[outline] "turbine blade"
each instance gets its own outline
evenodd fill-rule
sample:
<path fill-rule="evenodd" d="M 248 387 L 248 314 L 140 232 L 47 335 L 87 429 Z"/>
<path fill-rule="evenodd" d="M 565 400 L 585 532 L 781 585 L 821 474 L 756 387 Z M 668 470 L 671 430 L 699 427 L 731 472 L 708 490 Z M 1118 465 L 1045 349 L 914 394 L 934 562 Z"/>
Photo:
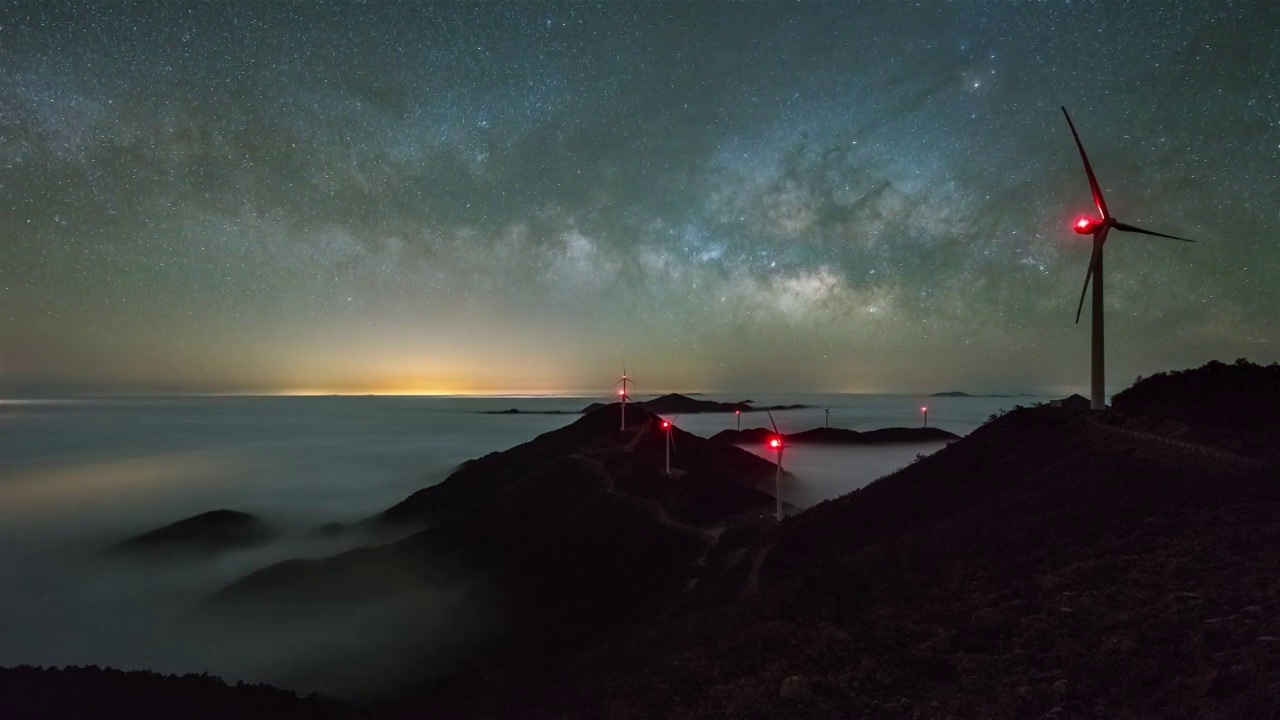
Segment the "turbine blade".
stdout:
<path fill-rule="evenodd" d="M 1105 201 L 1084 148 L 1072 121 L 1065 107 L 1061 107 L 1065 116 L 1080 154 L 1089 181 L 1095 204 L 1103 219 L 1110 217 Z"/>
<path fill-rule="evenodd" d="M 770 411 L 766 410 L 771 423 L 776 434 L 781 434 L 779 431 Z"/>
<path fill-rule="evenodd" d="M 1099 257 L 1101 252 L 1101 244 L 1095 246 L 1091 257 L 1078 307 L 1077 314 L 1075 321 L 1078 325 L 1083 306 L 1083 303 Z"/>
<path fill-rule="evenodd" d="M 1129 224 L 1119 222 L 1115 222 L 1113 226 L 1118 230 L 1145 234 L 1172 239 L 1188 242 L 1194 242 L 1196 241 L 1185 238 L 1143 229 Z"/>

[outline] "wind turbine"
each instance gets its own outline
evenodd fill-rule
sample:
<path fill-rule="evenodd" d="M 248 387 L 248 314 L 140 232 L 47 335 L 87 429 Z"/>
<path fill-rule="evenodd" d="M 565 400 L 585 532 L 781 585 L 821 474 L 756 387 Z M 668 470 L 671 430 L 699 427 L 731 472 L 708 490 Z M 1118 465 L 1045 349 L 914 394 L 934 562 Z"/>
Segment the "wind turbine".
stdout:
<path fill-rule="evenodd" d="M 824 424 L 824 428 L 829 428 L 830 414 L 830 408 L 825 408 L 824 411 L 825 415 Z"/>
<path fill-rule="evenodd" d="M 618 391 L 618 395 L 621 400 L 621 431 L 625 431 L 625 413 L 626 403 L 630 398 L 627 389 L 628 382 L 633 382 L 626 373 L 625 363 L 624 362 L 622 376 L 616 384 L 621 384 L 622 386 Z"/>
<path fill-rule="evenodd" d="M 665 474 L 669 476 L 672 474 L 670 463 L 670 456 L 674 441 L 673 435 L 674 421 L 678 419 L 678 415 L 670 421 L 662 420 L 661 425 L 666 434 L 665 442 L 666 450 L 666 463 Z"/>
<path fill-rule="evenodd" d="M 921 409 L 923 416 L 923 423 L 922 427 L 927 428 L 928 426 L 928 406 L 922 406 Z"/>
<path fill-rule="evenodd" d="M 736 430 L 740 433 L 740 428 L 741 410 L 739 409 L 735 409 L 736 426 Z"/>
<path fill-rule="evenodd" d="M 1092 316 L 1091 410 L 1105 410 L 1105 383 L 1102 256 L 1103 246 L 1111 229 L 1144 234 L 1188 242 L 1195 242 L 1189 239 L 1143 229 L 1117 220 L 1110 214 L 1090 163 L 1078 134 L 1065 107 L 1063 111 L 1080 154 L 1089 182 L 1094 202 L 1101 218 L 1080 217 L 1072 226 L 1076 233 L 1093 237 L 1092 255 L 1084 283 L 1076 318 L 1078 324 L 1084 301 L 1091 279 L 1093 283 Z"/>
<path fill-rule="evenodd" d="M 780 486 L 780 476 L 782 471 L 782 467 L 784 446 L 783 436 L 778 430 L 776 423 L 772 417 L 771 412 L 767 411 L 771 424 L 773 427 L 775 434 L 768 442 L 769 447 L 777 452 L 777 458 L 775 478 L 776 516 L 777 523 L 783 519 L 783 513 Z"/>

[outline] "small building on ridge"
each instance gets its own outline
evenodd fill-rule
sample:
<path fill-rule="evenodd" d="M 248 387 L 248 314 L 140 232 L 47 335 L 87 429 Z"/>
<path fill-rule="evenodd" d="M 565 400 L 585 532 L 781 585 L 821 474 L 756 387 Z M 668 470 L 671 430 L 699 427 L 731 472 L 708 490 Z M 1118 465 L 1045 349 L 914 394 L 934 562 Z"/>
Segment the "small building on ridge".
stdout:
<path fill-rule="evenodd" d="M 1083 410 L 1086 411 L 1091 408 L 1091 400 L 1078 394 L 1073 394 L 1065 398 L 1051 401 L 1049 406 L 1053 407 L 1079 411 Z"/>

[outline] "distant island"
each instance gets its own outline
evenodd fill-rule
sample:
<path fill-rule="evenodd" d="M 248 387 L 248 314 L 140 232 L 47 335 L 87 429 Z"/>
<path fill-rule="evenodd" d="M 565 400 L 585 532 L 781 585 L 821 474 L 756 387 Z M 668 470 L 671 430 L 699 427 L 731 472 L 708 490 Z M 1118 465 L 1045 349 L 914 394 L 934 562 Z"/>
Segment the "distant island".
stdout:
<path fill-rule="evenodd" d="M 801 409 L 809 407 L 801 404 L 779 405 L 763 407 L 756 407 L 751 399 L 729 403 L 698 399 L 684 394 L 673 393 L 642 401 L 629 402 L 628 407 L 639 407 L 656 414 L 684 414 L 748 412 Z M 529 410 L 514 408 L 496 411 L 487 411 L 482 414 L 503 415 L 576 415 L 589 413 L 607 407 L 619 405 L 617 401 L 606 403 L 598 402 L 590 404 L 579 411 L 555 410 Z"/>
<path fill-rule="evenodd" d="M 1036 397 L 1028 393 L 1010 394 L 972 394 L 960 391 L 947 391 L 932 394 L 930 397 L 945 397 L 968 398 L 978 397 L 997 398 L 1024 397 Z"/>
<path fill-rule="evenodd" d="M 509 408 L 509 409 L 497 411 L 486 411 L 481 414 L 504 415 L 516 415 L 520 414 L 527 415 L 576 415 L 581 413 L 572 411 L 560 410 L 524 410 L 516 408 Z"/>
<path fill-rule="evenodd" d="M 958 440 L 960 436 L 936 427 L 907 428 L 903 427 L 884 428 L 868 431 L 858 431 L 840 428 L 821 427 L 790 434 L 780 434 L 786 444 L 829 444 L 872 445 L 950 441 Z M 747 444 L 766 443 L 770 438 L 780 435 L 765 428 L 753 428 L 740 431 L 726 429 L 712 436 L 712 440 L 737 444 Z"/>
<path fill-rule="evenodd" d="M 749 400 L 730 403 L 696 399 L 683 394 L 673 393 L 648 400 L 631 403 L 629 405 L 643 408 L 650 412 L 660 414 L 685 414 L 747 412 L 800 409 L 808 406 L 798 404 L 755 407 Z M 591 403 L 580 412 L 587 413 L 618 403 Z"/>

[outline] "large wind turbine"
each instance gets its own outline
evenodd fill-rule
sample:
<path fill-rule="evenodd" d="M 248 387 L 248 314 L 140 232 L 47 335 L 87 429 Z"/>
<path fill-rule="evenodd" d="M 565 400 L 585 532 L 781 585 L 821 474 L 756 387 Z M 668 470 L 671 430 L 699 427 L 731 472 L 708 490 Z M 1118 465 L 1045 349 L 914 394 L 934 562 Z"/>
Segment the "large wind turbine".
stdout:
<path fill-rule="evenodd" d="M 775 436 L 771 438 L 768 443 L 769 447 L 777 452 L 777 459 L 775 477 L 776 515 L 776 521 L 780 523 L 783 518 L 783 512 L 780 488 L 780 477 L 782 470 L 784 443 L 783 436 L 778 430 L 776 423 L 772 417 L 771 412 L 767 411 L 772 426 L 774 430 Z"/>
<path fill-rule="evenodd" d="M 1080 154 L 1089 182 L 1094 202 L 1101 218 L 1080 217 L 1072 228 L 1079 234 L 1093 236 L 1092 254 L 1083 287 L 1076 318 L 1078 324 L 1085 297 L 1092 279 L 1093 284 L 1092 307 L 1092 358 L 1091 381 L 1091 410 L 1105 410 L 1105 383 L 1102 254 L 1103 246 L 1111 229 L 1145 234 L 1188 242 L 1195 242 L 1185 238 L 1147 230 L 1118 221 L 1110 214 L 1090 163 L 1078 134 L 1065 107 L 1063 111 Z"/>
<path fill-rule="evenodd" d="M 628 382 L 633 382 L 626 373 L 625 363 L 624 362 L 622 376 L 616 384 L 620 384 L 623 386 L 618 390 L 618 394 L 621 400 L 621 430 L 625 432 L 625 413 L 626 403 L 630 398 L 627 389 Z"/>
<path fill-rule="evenodd" d="M 672 421 L 662 420 L 660 425 L 666 434 L 665 442 L 666 450 L 666 459 L 665 474 L 669 476 L 672 474 L 670 463 L 670 456 L 672 447 L 674 443 L 673 433 L 675 420 L 680 416 L 678 414 Z"/>

